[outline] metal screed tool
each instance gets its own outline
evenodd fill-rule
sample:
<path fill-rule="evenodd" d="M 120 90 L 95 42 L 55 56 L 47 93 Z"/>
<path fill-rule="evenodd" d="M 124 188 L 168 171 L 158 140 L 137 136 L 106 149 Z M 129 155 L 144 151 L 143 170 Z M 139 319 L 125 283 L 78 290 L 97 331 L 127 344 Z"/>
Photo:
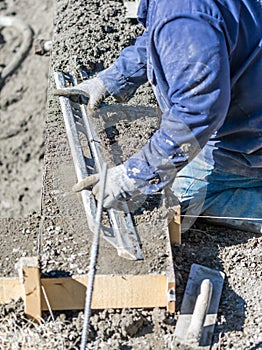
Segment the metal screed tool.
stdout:
<path fill-rule="evenodd" d="M 100 152 L 98 139 L 95 133 L 91 118 L 85 105 L 72 102 L 69 98 L 61 96 L 59 98 L 62 111 L 69 144 L 74 164 L 77 180 L 81 181 L 92 173 L 101 171 L 104 161 Z M 119 256 L 131 260 L 143 259 L 141 248 L 140 241 L 127 205 L 124 201 L 120 210 L 110 209 L 106 211 L 110 225 L 108 226 L 102 225 L 101 229 L 103 232 L 103 238 L 116 248 Z M 95 222 L 96 202 L 91 191 L 83 190 L 81 193 L 82 199 L 86 214 L 88 226 L 92 231 Z M 59 89 L 76 85 L 76 81 L 72 75 L 59 72 L 54 72 L 56 87 Z M 85 147 L 91 155 L 91 159 L 87 159 Z"/>

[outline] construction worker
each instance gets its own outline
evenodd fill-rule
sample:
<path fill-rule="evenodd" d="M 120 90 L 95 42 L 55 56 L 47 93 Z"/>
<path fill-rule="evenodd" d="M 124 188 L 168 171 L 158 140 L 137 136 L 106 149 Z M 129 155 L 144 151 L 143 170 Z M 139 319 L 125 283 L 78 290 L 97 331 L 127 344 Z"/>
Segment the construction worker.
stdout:
<path fill-rule="evenodd" d="M 107 96 L 111 95 L 121 102 L 129 101 L 139 86 L 149 80 L 151 84 L 162 113 L 161 123 L 159 128 L 144 147 L 122 164 L 110 169 L 107 181 L 104 207 L 116 206 L 118 200 L 134 197 L 138 191 L 145 194 L 152 194 L 170 185 L 180 202 L 185 218 L 183 225 L 184 230 L 188 229 L 198 215 L 202 215 L 217 223 L 255 232 L 262 232 L 262 52 L 262 2 L 257 0 L 196 0 L 192 1 L 176 0 L 141 0 L 138 10 L 138 19 L 145 29 L 143 35 L 137 39 L 135 45 L 125 48 L 113 65 L 101 72 L 94 78 L 83 82 L 72 89 L 68 88 L 56 91 L 57 95 L 71 96 L 75 94 L 89 96 L 89 109 L 95 109 Z M 99 174 L 95 174 L 75 185 L 76 191 L 91 187 L 96 197 L 99 191 Z"/>

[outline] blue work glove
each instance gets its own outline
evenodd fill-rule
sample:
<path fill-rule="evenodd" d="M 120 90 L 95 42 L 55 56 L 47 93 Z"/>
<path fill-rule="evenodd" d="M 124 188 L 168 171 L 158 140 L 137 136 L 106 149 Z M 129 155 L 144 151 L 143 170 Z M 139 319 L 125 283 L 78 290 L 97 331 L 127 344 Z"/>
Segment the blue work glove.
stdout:
<path fill-rule="evenodd" d="M 107 175 L 105 190 L 105 195 L 103 205 L 104 208 L 119 208 L 119 201 L 127 200 L 127 199 L 140 193 L 137 189 L 135 185 L 135 181 L 128 177 L 125 166 L 123 164 L 109 169 Z M 88 189 L 92 188 L 92 192 L 97 200 L 99 197 L 99 191 L 101 187 L 99 181 L 100 183 L 100 174 L 95 174 L 89 176 L 76 184 L 73 188 L 73 191 L 78 192 L 84 189 Z"/>
<path fill-rule="evenodd" d="M 102 103 L 105 98 L 109 96 L 109 93 L 104 86 L 102 80 L 97 77 L 91 79 L 83 81 L 83 82 L 73 87 L 58 89 L 54 91 L 54 95 L 59 96 L 64 96 L 69 97 L 72 101 L 80 103 L 88 103 L 88 108 L 91 110 L 95 110 Z"/>

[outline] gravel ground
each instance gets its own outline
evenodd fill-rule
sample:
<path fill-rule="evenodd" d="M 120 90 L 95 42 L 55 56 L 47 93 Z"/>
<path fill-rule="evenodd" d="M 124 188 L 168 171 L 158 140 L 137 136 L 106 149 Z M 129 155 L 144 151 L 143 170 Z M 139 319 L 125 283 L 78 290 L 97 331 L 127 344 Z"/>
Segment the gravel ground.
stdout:
<path fill-rule="evenodd" d="M 78 0 L 73 2 L 58 0 L 56 4 L 56 10 L 49 86 L 48 113 L 46 124 L 45 169 L 41 212 L 39 208 L 42 172 L 44 115 L 46 99 L 48 57 L 35 56 L 31 53 L 14 75 L 6 84 L 1 93 L 1 115 L 2 135 L 6 135 L 8 128 L 13 132 L 9 136 L 1 138 L 1 216 L 7 218 L 1 220 L 0 236 L 3 243 L 1 251 L 1 277 L 15 275 L 14 264 L 21 255 L 37 254 L 38 233 L 42 232 L 42 270 L 47 274 L 57 268 L 72 273 L 82 273 L 87 270 L 86 259 L 87 249 L 84 243 L 86 239 L 81 232 L 83 221 L 78 209 L 80 205 L 79 198 L 67 190 L 75 181 L 58 102 L 52 95 L 53 86 L 52 71 L 59 69 L 66 71 L 84 69 L 90 76 L 109 66 L 123 47 L 131 43 L 142 30 L 135 22 L 125 19 L 122 1 L 95 0 L 91 1 Z M 186 348 L 174 342 L 173 334 L 191 264 L 196 263 L 225 272 L 226 278 L 222 295 L 212 349 L 256 350 L 262 347 L 262 309 L 261 236 L 198 222 L 183 237 L 183 244 L 172 246 L 176 276 L 177 310 L 172 320 L 163 309 L 145 310 L 100 310 L 92 312 L 89 349 L 181 349 Z M 46 312 L 43 325 L 34 325 L 25 319 L 22 303 L 18 301 L 0 307 L 0 349 L 79 349 L 83 318 L 83 312 L 54 313 L 55 323 Z M 108 105 L 101 109 L 103 122 L 98 124 L 98 129 L 106 147 L 113 150 L 112 162 L 122 161 L 145 143 L 157 127 L 158 119 L 155 112 L 155 102 L 150 86 L 146 85 L 137 92 L 128 105 L 114 107 L 112 98 L 107 100 Z M 1 9 L 4 14 L 16 13 L 31 24 L 37 36 L 49 39 L 51 34 L 52 2 L 45 0 L 38 4 L 30 0 L 8 2 L 0 1 Z M 136 214 L 136 224 L 144 226 L 145 222 L 152 223 L 146 231 L 157 232 L 151 225 L 159 220 L 159 213 L 157 209 L 152 210 L 150 205 Z M 11 39 L 10 43 L 14 51 L 17 44 L 14 34 L 3 31 L 3 36 Z M 115 114 L 119 119 L 113 125 L 105 122 Z M 154 268 L 159 261 L 159 256 L 152 254 Z M 1 41 L 6 62 L 7 53 L 6 44 Z M 105 138 L 101 130 L 106 128 L 109 138 Z M 72 230 L 77 220 L 77 230 Z M 11 126 L 8 122 L 11 118 L 13 122 Z M 128 143 L 131 138 L 132 148 Z M 61 167 L 56 166 L 60 160 Z M 25 218 L 16 219 L 19 215 Z M 135 118 L 138 110 L 139 116 Z"/>

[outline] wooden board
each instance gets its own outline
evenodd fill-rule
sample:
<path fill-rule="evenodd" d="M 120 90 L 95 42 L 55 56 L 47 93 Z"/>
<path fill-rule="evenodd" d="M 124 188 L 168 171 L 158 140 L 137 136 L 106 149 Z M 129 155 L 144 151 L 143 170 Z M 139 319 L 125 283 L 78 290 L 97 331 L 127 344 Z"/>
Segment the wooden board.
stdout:
<path fill-rule="evenodd" d="M 142 308 L 163 307 L 167 307 L 167 293 L 168 283 L 166 275 L 137 275 L 139 276 L 126 275 L 120 276 L 96 275 L 95 280 L 92 304 L 92 309 L 115 308 Z M 42 278 L 41 283 L 46 293 L 52 310 L 72 310 L 84 308 L 86 287 L 88 280 L 88 276 L 75 276 L 77 277 L 55 278 Z M 34 299 L 27 299 L 31 297 L 30 293 L 24 293 L 24 287 L 20 279 L 0 279 L 0 303 L 3 304 L 21 298 L 27 302 L 27 310 L 31 310 L 31 306 L 37 306 Z M 42 292 L 41 295 L 41 311 L 49 309 L 48 308 Z"/>
<path fill-rule="evenodd" d="M 13 300 L 19 300 L 20 298 L 24 299 L 23 286 L 21 282 L 18 278 L 0 278 L 0 304 L 5 304 L 10 302 Z"/>
<path fill-rule="evenodd" d="M 116 308 L 138 308 L 166 307 L 166 303 L 167 281 L 166 276 L 161 275 L 123 276 L 96 275 L 95 279 L 94 288 L 92 299 L 92 309 Z M 88 280 L 87 275 L 82 277 L 53 279 L 42 279 L 42 284 L 44 287 L 52 310 L 83 309 L 85 300 L 86 287 Z M 43 301 L 43 310 L 47 310 L 47 305 Z"/>

